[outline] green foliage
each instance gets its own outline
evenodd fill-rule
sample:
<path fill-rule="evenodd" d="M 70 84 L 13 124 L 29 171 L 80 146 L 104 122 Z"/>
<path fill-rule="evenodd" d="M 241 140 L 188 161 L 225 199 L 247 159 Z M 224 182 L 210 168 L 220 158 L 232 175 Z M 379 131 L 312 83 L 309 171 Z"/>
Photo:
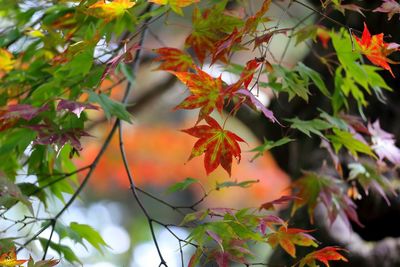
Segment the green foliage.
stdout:
<path fill-rule="evenodd" d="M 166 192 L 169 194 L 179 191 L 181 191 L 185 190 L 191 185 L 197 183 L 199 183 L 199 180 L 189 177 L 184 180 L 184 181 L 176 183 L 172 185 L 168 188 Z"/>

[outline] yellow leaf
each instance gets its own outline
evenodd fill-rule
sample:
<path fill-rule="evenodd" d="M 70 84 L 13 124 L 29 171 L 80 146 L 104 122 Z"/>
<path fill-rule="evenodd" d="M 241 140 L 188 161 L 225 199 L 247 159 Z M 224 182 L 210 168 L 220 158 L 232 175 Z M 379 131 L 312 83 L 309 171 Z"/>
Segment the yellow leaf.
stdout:
<path fill-rule="evenodd" d="M 14 267 L 19 266 L 27 261 L 28 260 L 17 260 L 16 255 L 15 247 L 13 247 L 9 252 L 5 253 L 0 256 L 0 266 L 7 267 Z"/>
<path fill-rule="evenodd" d="M 88 7 L 90 8 L 88 9 L 94 9 L 98 12 L 93 13 L 93 15 L 99 18 L 105 19 L 106 21 L 110 21 L 118 17 L 123 15 L 126 11 L 128 9 L 133 7 L 136 3 L 129 0 L 115 0 L 111 2 L 101 0 Z"/>
<path fill-rule="evenodd" d="M 182 9 L 180 8 L 185 7 L 191 5 L 191 4 L 199 2 L 201 0 L 149 0 L 149 2 L 152 2 L 161 5 L 169 5 L 173 11 L 181 15 L 183 15 Z"/>
<path fill-rule="evenodd" d="M 26 35 L 36 38 L 44 37 L 45 35 L 39 30 L 34 29 L 30 27 L 26 29 L 25 32 Z"/>
<path fill-rule="evenodd" d="M 6 73 L 12 70 L 14 67 L 15 59 L 14 61 L 13 56 L 8 50 L 2 49 L 0 47 L 0 72 L 6 72 Z"/>

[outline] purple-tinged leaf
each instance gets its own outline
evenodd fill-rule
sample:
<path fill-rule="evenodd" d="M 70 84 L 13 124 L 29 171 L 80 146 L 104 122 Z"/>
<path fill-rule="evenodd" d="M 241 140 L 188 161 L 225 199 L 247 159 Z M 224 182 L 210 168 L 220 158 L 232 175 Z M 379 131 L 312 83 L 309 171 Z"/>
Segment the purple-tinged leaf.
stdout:
<path fill-rule="evenodd" d="M 337 9 L 344 14 L 345 10 L 349 10 L 352 11 L 357 12 L 363 16 L 364 18 L 365 16 L 365 14 L 363 12 L 365 9 L 355 4 L 342 4 L 344 5 L 340 5 L 336 6 L 336 10 Z"/>
<path fill-rule="evenodd" d="M 16 104 L 14 105 L 10 105 L 6 107 L 5 112 L 4 114 L 0 115 L 0 120 L 4 120 L 17 119 L 21 118 L 25 120 L 29 121 L 36 117 L 39 113 L 48 109 L 48 105 L 45 105 L 39 108 L 40 107 L 35 107 L 28 104 Z"/>
<path fill-rule="evenodd" d="M 206 233 L 220 246 L 222 251 L 223 251 L 223 247 L 222 243 L 223 241 L 221 237 L 216 233 L 210 230 L 206 230 Z"/>
<path fill-rule="evenodd" d="M 367 196 L 370 189 L 374 190 L 383 197 L 390 207 L 390 202 L 385 192 L 390 192 L 394 195 L 397 195 L 392 185 L 389 180 L 373 167 L 369 165 L 365 164 L 365 165 L 358 163 L 349 163 L 348 167 L 350 171 L 349 176 L 349 180 L 356 180 L 360 184 L 364 191 Z"/>
<path fill-rule="evenodd" d="M 114 74 L 114 72 L 119 63 L 124 60 L 129 61 L 133 58 L 133 54 L 138 48 L 139 50 L 139 46 L 138 44 L 134 44 L 123 53 L 116 56 L 108 61 L 107 65 L 101 77 L 101 82 L 108 76 L 106 75 L 110 75 Z"/>
<path fill-rule="evenodd" d="M 98 110 L 99 108 L 89 103 L 82 103 L 74 101 L 67 100 L 61 99 L 58 104 L 57 107 L 57 111 L 63 110 L 67 110 L 70 112 L 74 113 L 79 118 L 82 112 L 86 109 L 91 109 Z"/>
<path fill-rule="evenodd" d="M 330 143 L 324 139 L 321 139 L 321 147 L 326 149 L 334 164 L 336 169 L 340 176 L 343 176 L 343 170 L 338 156 L 334 152 Z"/>
<path fill-rule="evenodd" d="M 291 201 L 296 199 L 298 200 L 301 198 L 294 196 L 283 196 L 275 200 L 268 202 L 262 204 L 259 208 L 259 210 L 265 209 L 266 210 L 275 210 L 274 205 L 286 204 Z"/>
<path fill-rule="evenodd" d="M 395 0 L 383 0 L 383 3 L 377 8 L 372 11 L 375 12 L 387 13 L 388 17 L 388 20 L 392 20 L 390 19 L 394 16 L 392 15 L 399 14 L 400 12 L 400 4 Z"/>
<path fill-rule="evenodd" d="M 38 144 L 43 145 L 55 145 L 57 150 L 60 151 L 66 143 L 70 143 L 77 151 L 83 150 L 79 139 L 83 136 L 91 136 L 84 131 L 80 129 L 75 129 L 61 130 L 55 129 L 48 125 L 34 125 L 28 127 L 38 133 L 38 135 L 33 143 L 34 145 Z"/>
<path fill-rule="evenodd" d="M 260 109 L 265 116 L 267 118 L 272 122 L 274 123 L 277 122 L 279 123 L 277 119 L 275 117 L 272 111 L 266 108 L 264 104 L 262 104 L 250 91 L 243 89 L 241 89 L 237 91 L 237 94 L 240 94 L 245 96 L 248 97 L 251 102 L 252 103 L 259 109 Z"/>
<path fill-rule="evenodd" d="M 395 144 L 394 136 L 391 134 L 381 129 L 379 121 L 378 120 L 371 124 L 368 125 L 368 129 L 371 135 L 372 146 L 371 147 L 375 152 L 378 156 L 381 161 L 385 158 L 389 161 L 396 165 L 400 165 L 400 150 Z"/>
<path fill-rule="evenodd" d="M 259 228 L 261 233 L 265 235 L 267 227 L 272 227 L 272 225 L 281 225 L 285 227 L 287 227 L 287 223 L 282 219 L 279 217 L 275 215 L 268 215 L 259 219 Z"/>
<path fill-rule="evenodd" d="M 234 214 L 236 211 L 235 209 L 229 208 L 209 208 L 209 214 L 211 217 L 214 216 L 225 216 L 223 215 L 228 214 L 234 216 Z"/>
<path fill-rule="evenodd" d="M 228 267 L 229 261 L 229 254 L 225 252 L 221 252 L 217 254 L 215 258 L 216 262 L 218 265 L 218 267 Z"/>

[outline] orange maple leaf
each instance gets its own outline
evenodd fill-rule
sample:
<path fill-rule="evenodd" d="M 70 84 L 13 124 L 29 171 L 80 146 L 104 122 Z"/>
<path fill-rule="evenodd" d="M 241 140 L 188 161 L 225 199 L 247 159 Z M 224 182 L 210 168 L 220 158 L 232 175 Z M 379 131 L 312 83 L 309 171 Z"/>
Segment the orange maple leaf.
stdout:
<path fill-rule="evenodd" d="M 15 59 L 14 61 L 13 56 L 8 50 L 0 48 L 0 72 L 4 72 L 7 73 L 13 69 L 14 67 Z"/>
<path fill-rule="evenodd" d="M 221 77 L 217 78 L 214 78 L 205 72 L 196 67 L 197 73 L 181 72 L 171 72 L 182 82 L 186 85 L 191 93 L 191 95 L 181 102 L 175 109 L 193 109 L 200 108 L 200 112 L 198 120 L 199 121 L 203 119 L 209 115 L 215 108 L 221 113 L 223 108 L 225 95 L 224 91 Z"/>
<path fill-rule="evenodd" d="M 182 9 L 180 8 L 185 7 L 191 5 L 191 4 L 200 2 L 200 0 L 149 0 L 149 2 L 152 2 L 161 5 L 166 5 L 168 4 L 171 8 L 172 10 L 178 14 L 183 15 Z"/>
<path fill-rule="evenodd" d="M 93 13 L 93 15 L 99 18 L 105 19 L 106 21 L 110 21 L 118 17 L 123 15 L 126 11 L 128 9 L 133 7 L 136 3 L 129 0 L 115 0 L 112 2 L 107 2 L 103 0 L 101 0 L 89 6 L 89 9 L 94 9 L 98 12 Z"/>
<path fill-rule="evenodd" d="M 374 65 L 382 67 L 384 69 L 389 71 L 393 77 L 395 77 L 390 66 L 388 62 L 393 63 L 387 56 L 398 49 L 399 45 L 395 43 L 385 43 L 383 39 L 384 37 L 383 33 L 371 36 L 366 24 L 364 22 L 364 28 L 361 40 L 358 36 L 354 36 L 359 46 L 361 51 Z"/>
<path fill-rule="evenodd" d="M 28 261 L 29 260 L 17 260 L 15 247 L 13 247 L 9 252 L 5 253 L 0 256 L 0 266 L 7 267 L 12 267 L 19 266 L 24 263 Z"/>
<path fill-rule="evenodd" d="M 336 261 L 341 260 L 347 262 L 348 260 L 337 251 L 341 251 L 340 250 L 344 251 L 345 250 L 334 246 L 330 246 L 313 252 L 306 255 L 299 263 L 299 267 L 310 266 L 310 267 L 315 266 L 316 266 L 316 262 L 315 261 L 317 260 L 323 263 L 328 267 L 330 266 L 328 261 Z"/>
<path fill-rule="evenodd" d="M 245 142 L 242 138 L 231 132 L 223 129 L 213 118 L 207 116 L 205 119 L 208 125 L 202 125 L 183 130 L 182 131 L 200 139 L 195 144 L 189 159 L 205 154 L 204 159 L 204 163 L 207 175 L 216 169 L 220 164 L 231 176 L 231 168 L 233 157 L 235 157 L 239 162 L 241 158 L 241 150 L 238 142 Z"/>
<path fill-rule="evenodd" d="M 185 72 L 189 70 L 190 68 L 194 68 L 194 64 L 192 59 L 191 56 L 184 52 L 178 49 L 174 48 L 166 47 L 165 47 L 153 50 L 155 52 L 159 54 L 159 56 L 154 60 L 157 61 L 163 61 L 157 69 L 158 70 L 167 70 L 181 72 Z"/>
<path fill-rule="evenodd" d="M 268 236 L 268 242 L 273 248 L 278 244 L 289 254 L 294 258 L 296 257 L 296 249 L 295 245 L 302 246 L 310 246 L 317 247 L 316 239 L 307 233 L 311 230 L 306 230 L 295 228 L 288 228 L 285 226 L 281 226 L 277 231 L 273 233 Z"/>

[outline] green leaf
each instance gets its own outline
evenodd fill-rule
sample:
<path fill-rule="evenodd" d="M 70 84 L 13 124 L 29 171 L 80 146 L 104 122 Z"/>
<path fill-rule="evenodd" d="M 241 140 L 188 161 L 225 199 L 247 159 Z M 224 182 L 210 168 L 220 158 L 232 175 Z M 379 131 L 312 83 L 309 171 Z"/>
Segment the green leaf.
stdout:
<path fill-rule="evenodd" d="M 18 183 L 17 185 L 21 191 L 23 195 L 28 196 L 28 197 L 34 195 L 32 196 L 36 196 L 45 206 L 47 206 L 46 201 L 46 195 L 44 191 L 34 184 L 30 183 Z"/>
<path fill-rule="evenodd" d="M 122 72 L 127 79 L 131 84 L 134 84 L 136 80 L 131 68 L 128 66 L 130 65 L 124 64 L 122 61 L 119 65 L 119 67 Z"/>
<path fill-rule="evenodd" d="M 43 238 L 39 238 L 41 244 L 43 248 L 46 246 L 47 242 L 49 242 L 49 247 L 55 250 L 69 262 L 72 263 L 77 263 L 82 264 L 71 248 L 67 246 L 59 244 L 53 242 Z"/>
<path fill-rule="evenodd" d="M 247 188 L 256 183 L 259 183 L 259 180 L 247 180 L 245 181 L 240 182 L 234 181 L 228 181 L 220 183 L 217 182 L 216 185 L 216 190 L 219 190 L 223 188 L 236 187 Z"/>
<path fill-rule="evenodd" d="M 32 204 L 29 200 L 28 197 L 23 194 L 22 193 L 19 187 L 10 180 L 4 176 L 0 176 L 0 207 L 5 207 L 9 209 L 20 201 L 23 204 L 28 208 L 32 215 L 34 214 L 33 207 L 32 209 Z"/>
<path fill-rule="evenodd" d="M 305 120 L 301 120 L 296 117 L 297 118 L 291 119 L 287 119 L 285 120 L 292 123 L 290 127 L 294 129 L 296 129 L 302 132 L 308 136 L 311 137 L 311 133 L 315 134 L 323 138 L 324 138 L 324 136 L 320 130 L 324 130 L 332 128 L 332 125 L 328 123 L 325 121 L 319 119 L 315 119 L 306 121 Z"/>
<path fill-rule="evenodd" d="M 0 140 L 1 144 L 0 149 L 0 154 L 18 153 L 23 153 L 28 145 L 31 143 L 34 138 L 35 138 L 36 134 L 35 132 L 29 129 L 17 129 L 8 134 L 7 134 L 0 136 Z"/>
<path fill-rule="evenodd" d="M 168 188 L 166 192 L 169 194 L 176 192 L 185 190 L 191 185 L 195 183 L 199 183 L 199 180 L 192 178 L 189 177 L 184 180 L 184 181 L 176 183 L 172 185 Z"/>
<path fill-rule="evenodd" d="M 375 158 L 376 158 L 376 156 L 372 151 L 371 147 L 364 143 L 356 139 L 352 133 L 333 128 L 333 135 L 328 135 L 326 136 L 332 143 L 334 147 L 336 153 L 338 153 L 340 149 L 344 146 L 354 157 L 358 157 L 358 153 L 363 153 L 371 156 Z"/>
<path fill-rule="evenodd" d="M 67 237 L 74 241 L 74 242 L 82 244 L 86 249 L 86 246 L 83 240 L 83 238 L 76 232 L 71 229 L 70 227 L 66 226 L 60 222 L 56 222 L 58 223 L 55 226 L 55 231 L 60 237 L 60 239 L 66 238 Z"/>
<path fill-rule="evenodd" d="M 330 97 L 330 94 L 326 86 L 319 73 L 303 64 L 304 63 L 299 62 L 297 68 L 301 76 L 305 77 L 309 77 L 313 82 L 316 86 L 325 96 Z"/>
<path fill-rule="evenodd" d="M 83 51 L 77 55 L 73 57 L 72 61 L 68 64 L 65 66 L 68 66 L 70 71 L 69 75 L 71 76 L 80 75 L 84 76 L 88 74 L 94 62 L 93 55 L 94 52 L 92 48 L 91 49 L 87 49 Z"/>
<path fill-rule="evenodd" d="M 348 125 L 345 121 L 340 118 L 333 116 L 332 116 L 327 113 L 323 111 L 321 111 L 320 117 L 325 120 L 334 127 L 338 128 L 342 130 L 347 131 L 349 130 L 349 126 Z"/>
<path fill-rule="evenodd" d="M 273 65 L 274 72 L 270 73 L 269 77 L 269 81 L 268 85 L 275 90 L 279 91 L 287 92 L 289 96 L 289 102 L 296 96 L 298 96 L 308 102 L 310 92 L 308 88 L 309 84 L 308 83 L 308 79 L 304 81 L 304 77 L 300 76 L 296 71 L 283 68 L 284 67 L 277 65 Z M 280 78 L 281 80 L 280 85 L 278 81 Z"/>
<path fill-rule="evenodd" d="M 75 231 L 78 234 L 84 239 L 86 240 L 94 247 L 99 251 L 102 252 L 102 248 L 105 247 L 109 247 L 98 232 L 90 226 L 85 224 L 79 224 L 73 221 L 70 225 L 71 230 Z"/>
<path fill-rule="evenodd" d="M 209 214 L 209 210 L 205 210 L 203 211 L 199 211 L 191 213 L 186 214 L 186 215 L 180 224 L 180 226 L 186 225 L 191 222 L 198 221 L 200 221 L 204 219 Z"/>
<path fill-rule="evenodd" d="M 295 46 L 296 44 L 296 46 L 301 43 L 309 39 L 311 39 L 315 40 L 315 39 L 317 35 L 318 26 L 314 24 L 310 25 L 306 25 L 308 26 L 302 28 L 293 34 L 296 38 Z"/>
<path fill-rule="evenodd" d="M 115 116 L 120 119 L 128 122 L 131 123 L 131 116 L 124 106 L 124 105 L 119 102 L 115 101 L 111 99 L 105 94 L 101 93 L 102 94 L 97 94 L 94 92 L 90 91 L 89 94 L 89 101 L 99 103 L 104 111 L 107 118 L 107 119 L 111 119 L 112 116 Z"/>
<path fill-rule="evenodd" d="M 284 137 L 276 141 L 269 141 L 265 139 L 263 144 L 251 150 L 251 152 L 257 152 L 257 154 L 250 160 L 252 161 L 261 156 L 267 151 L 271 149 L 276 147 L 281 146 L 290 142 L 294 141 L 295 140 L 287 137 Z"/>

